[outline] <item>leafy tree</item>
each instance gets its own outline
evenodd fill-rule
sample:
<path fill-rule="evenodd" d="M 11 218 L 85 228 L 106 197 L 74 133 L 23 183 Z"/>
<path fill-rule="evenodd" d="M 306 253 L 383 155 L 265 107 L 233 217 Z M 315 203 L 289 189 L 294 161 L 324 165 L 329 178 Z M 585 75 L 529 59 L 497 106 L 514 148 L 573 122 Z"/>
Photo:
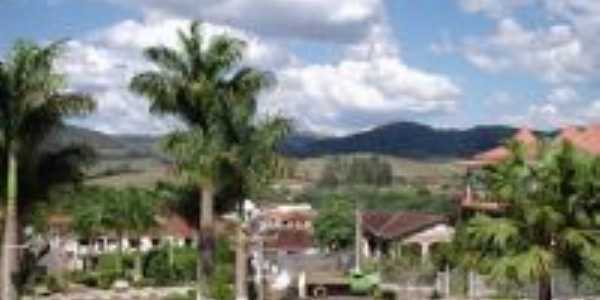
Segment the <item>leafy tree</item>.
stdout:
<path fill-rule="evenodd" d="M 576 280 L 583 274 L 594 270 L 598 260 L 599 243 L 598 226 L 600 202 L 598 198 L 598 184 L 600 165 L 599 159 L 591 159 L 578 152 L 568 143 L 559 147 L 541 146 L 538 156 L 534 161 L 529 160 L 523 145 L 514 142 L 509 145 L 512 152 L 512 157 L 498 165 L 489 168 L 485 176 L 492 198 L 506 205 L 500 217 L 478 215 L 469 220 L 458 233 L 462 246 L 463 261 L 500 281 L 515 281 L 519 283 L 538 281 L 538 300 L 552 300 L 551 284 L 553 271 L 559 268 L 568 270 Z"/>
<path fill-rule="evenodd" d="M 199 252 L 200 257 L 199 272 L 199 291 L 213 273 L 215 240 L 213 229 L 213 218 L 216 194 L 230 183 L 240 195 L 251 183 L 263 178 L 263 167 L 272 164 L 273 143 L 282 137 L 273 133 L 287 133 L 286 121 L 278 118 L 256 123 L 256 98 L 263 89 L 271 85 L 272 79 L 269 74 L 249 67 L 241 66 L 244 47 L 243 41 L 223 35 L 216 36 L 207 42 L 201 32 L 199 23 L 193 22 L 188 32 L 179 31 L 179 48 L 175 49 L 161 46 L 146 48 L 145 55 L 159 70 L 140 73 L 131 80 L 131 89 L 150 100 L 152 112 L 176 116 L 188 126 L 187 130 L 173 133 L 165 140 L 165 147 L 175 158 L 179 171 L 201 190 L 201 201 Z M 235 184 L 238 179 L 242 179 L 244 184 Z M 257 152 L 267 149 L 272 151 Z"/>
<path fill-rule="evenodd" d="M 319 210 L 319 214 L 314 223 L 314 234 L 316 239 L 322 247 L 334 250 L 338 250 L 345 249 L 353 245 L 355 237 L 355 221 L 354 207 L 350 202 L 345 199 L 337 198 L 333 198 L 326 202 L 326 204 Z"/>
<path fill-rule="evenodd" d="M 2 289 L 2 299 L 13 299 L 17 297 L 12 279 L 12 275 L 18 268 L 15 244 L 18 242 L 17 226 L 18 220 L 17 215 L 19 207 L 18 199 L 19 155 L 35 149 L 47 134 L 53 129 L 61 125 L 63 118 L 87 113 L 93 110 L 95 106 L 91 98 L 81 94 L 64 92 L 64 76 L 55 70 L 54 63 L 60 52 L 61 43 L 53 43 L 47 46 L 39 46 L 31 42 L 18 41 L 5 60 L 0 65 L 0 128 L 3 147 L 5 154 L 5 187 L 6 193 L 4 214 L 5 218 L 2 258 L 2 281 L 0 285 Z"/>
<path fill-rule="evenodd" d="M 135 237 L 139 242 L 143 234 L 157 225 L 156 218 L 158 205 L 154 193 L 140 189 L 130 188 L 123 191 L 122 192 L 125 199 L 127 212 L 125 220 L 125 227 L 129 237 Z M 137 280 L 141 279 L 143 271 L 142 268 L 142 261 L 141 244 L 138 244 L 136 251 L 135 264 L 136 278 Z"/>

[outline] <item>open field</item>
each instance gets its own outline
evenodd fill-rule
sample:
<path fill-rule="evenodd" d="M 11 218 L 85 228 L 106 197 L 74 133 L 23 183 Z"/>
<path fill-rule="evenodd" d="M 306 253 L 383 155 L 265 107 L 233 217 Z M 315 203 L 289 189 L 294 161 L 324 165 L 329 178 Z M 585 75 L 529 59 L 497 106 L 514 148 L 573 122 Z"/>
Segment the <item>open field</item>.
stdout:
<path fill-rule="evenodd" d="M 465 174 L 465 167 L 457 164 L 457 160 L 433 160 L 421 160 L 382 155 L 382 157 L 391 164 L 394 177 L 406 179 L 408 181 L 418 181 L 430 179 L 436 181 L 446 181 L 450 182 L 455 180 Z M 310 158 L 299 160 L 296 171 L 299 176 L 314 181 L 318 180 L 323 170 L 327 163 L 334 156 L 324 156 L 322 157 Z M 357 154 L 355 155 L 340 155 L 339 158 L 350 158 L 356 156 L 367 156 L 371 154 Z"/>

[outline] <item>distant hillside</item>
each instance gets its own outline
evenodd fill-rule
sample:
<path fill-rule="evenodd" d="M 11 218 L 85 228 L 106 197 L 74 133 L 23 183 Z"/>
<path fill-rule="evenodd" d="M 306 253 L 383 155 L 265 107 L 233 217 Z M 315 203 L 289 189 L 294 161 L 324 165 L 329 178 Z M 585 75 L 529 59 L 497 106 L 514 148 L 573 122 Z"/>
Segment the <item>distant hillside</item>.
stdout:
<path fill-rule="evenodd" d="M 399 122 L 386 125 L 367 131 L 343 137 L 325 137 L 310 133 L 302 132 L 292 134 L 282 147 L 282 152 L 287 155 L 299 157 L 310 157 L 337 154 L 364 153 L 376 153 L 414 159 L 433 159 L 464 158 L 497 146 L 514 134 L 517 129 L 506 126 L 479 126 L 468 129 L 438 129 L 430 126 L 412 122 Z M 102 160 L 117 160 L 121 162 L 132 159 L 156 160 L 163 163 L 167 161 L 167 157 L 159 151 L 158 142 L 160 137 L 143 135 L 110 135 L 92 130 L 71 126 L 56 131 L 45 143 L 45 147 L 56 148 L 60 145 L 77 144 L 87 144 L 96 150 Z"/>
<path fill-rule="evenodd" d="M 164 159 L 163 155 L 158 151 L 156 145 L 158 141 L 158 137 L 139 135 L 109 135 L 101 132 L 74 126 L 65 126 L 54 131 L 46 140 L 43 144 L 44 149 L 57 149 L 68 145 L 77 144 L 83 144 L 95 149 L 101 159 L 147 158 Z"/>
<path fill-rule="evenodd" d="M 368 152 L 418 159 L 455 158 L 467 157 L 494 147 L 500 144 L 514 134 L 517 129 L 506 126 L 479 126 L 465 130 L 455 129 L 438 129 L 422 124 L 410 122 L 399 122 L 386 125 L 367 131 L 343 137 L 317 138 L 318 137 L 296 135 L 291 137 L 289 141 L 282 147 L 285 153 L 293 156 L 308 157 L 335 154 L 342 154 Z"/>

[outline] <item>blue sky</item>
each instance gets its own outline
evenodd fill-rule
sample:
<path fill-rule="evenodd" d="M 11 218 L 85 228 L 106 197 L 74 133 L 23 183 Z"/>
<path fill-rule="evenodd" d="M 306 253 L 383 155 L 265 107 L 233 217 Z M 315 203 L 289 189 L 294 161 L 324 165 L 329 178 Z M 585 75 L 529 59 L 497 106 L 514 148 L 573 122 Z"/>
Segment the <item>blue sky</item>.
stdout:
<path fill-rule="evenodd" d="M 597 87 L 600 53 L 596 40 L 600 30 L 600 0 L 345 0 L 333 1 L 311 0 L 177 0 L 5 0 L 0 11 L 0 57 L 6 56 L 15 38 L 25 38 L 43 42 L 66 37 L 70 38 L 58 67 L 68 76 L 70 88 L 93 93 L 99 104 L 99 111 L 84 120 L 73 120 L 77 124 L 112 133 L 162 133 L 177 126 L 177 121 L 148 115 L 146 102 L 126 90 L 126 82 L 131 75 L 151 67 L 140 54 L 144 47 L 157 44 L 176 45 L 176 28 L 185 27 L 192 19 L 203 20 L 206 36 L 224 33 L 248 40 L 246 64 L 273 71 L 278 78 L 279 86 L 260 97 L 261 111 L 266 114 L 284 114 L 292 118 L 301 129 L 327 134 L 347 134 L 394 121 L 412 120 L 445 127 L 467 127 L 482 124 L 504 124 L 546 128 L 600 121 L 600 94 Z"/>

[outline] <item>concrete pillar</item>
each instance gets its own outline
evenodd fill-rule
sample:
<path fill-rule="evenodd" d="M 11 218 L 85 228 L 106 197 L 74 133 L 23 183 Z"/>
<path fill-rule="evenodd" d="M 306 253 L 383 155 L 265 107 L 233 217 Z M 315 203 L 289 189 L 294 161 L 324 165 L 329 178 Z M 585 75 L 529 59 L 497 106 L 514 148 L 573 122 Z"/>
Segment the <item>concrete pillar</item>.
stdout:
<path fill-rule="evenodd" d="M 420 243 L 421 251 L 421 258 L 423 263 L 427 262 L 429 258 L 429 251 L 430 243 L 422 242 L 424 243 Z"/>
<path fill-rule="evenodd" d="M 306 275 L 306 273 L 305 272 L 301 272 L 301 273 L 299 276 L 298 283 L 299 299 L 306 299 L 307 297 Z"/>

